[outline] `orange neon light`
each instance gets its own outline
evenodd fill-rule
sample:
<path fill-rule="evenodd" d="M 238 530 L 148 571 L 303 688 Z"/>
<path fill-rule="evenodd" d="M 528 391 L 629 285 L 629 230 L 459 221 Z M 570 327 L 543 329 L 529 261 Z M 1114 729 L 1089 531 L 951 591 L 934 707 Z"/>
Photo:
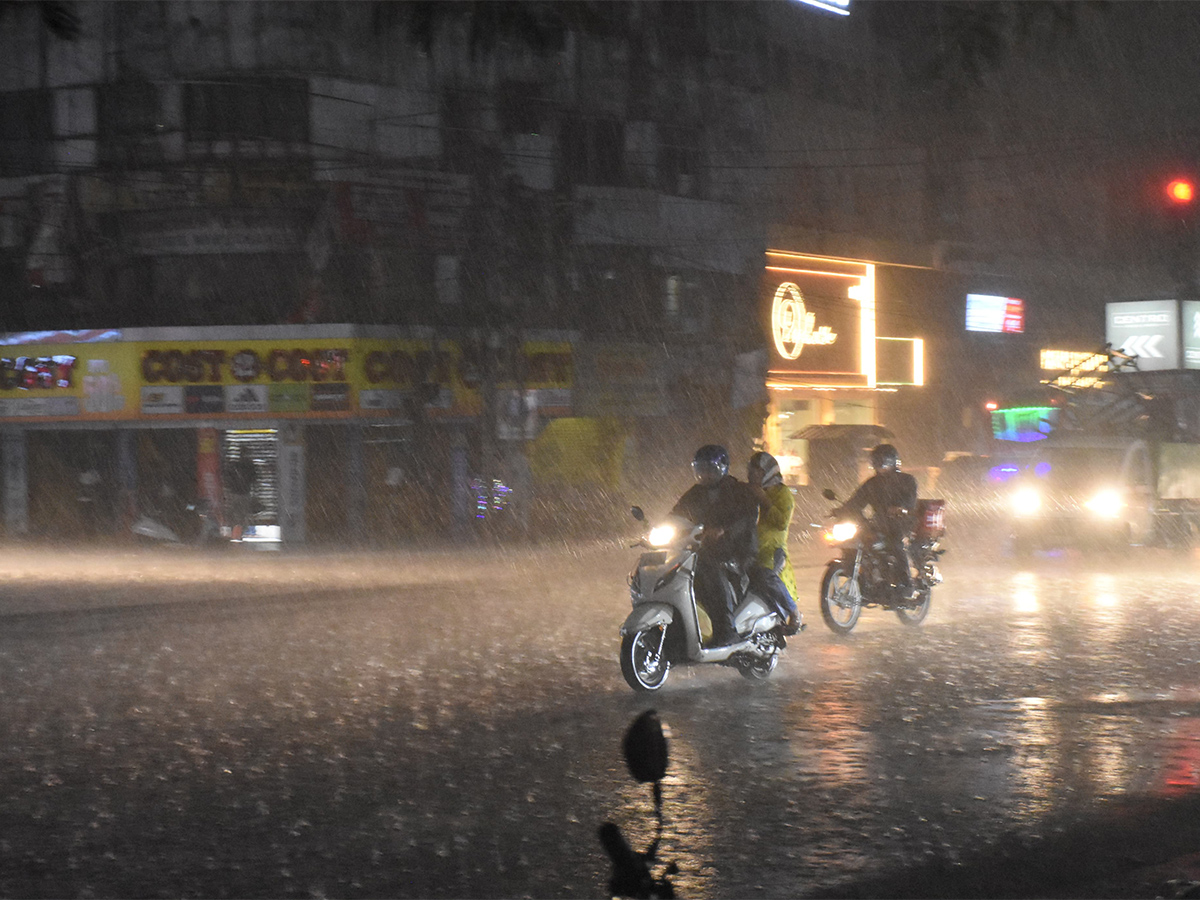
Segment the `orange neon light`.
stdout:
<path fill-rule="evenodd" d="M 765 255 L 832 263 L 849 264 L 864 267 L 870 265 L 883 265 L 888 267 L 933 270 L 934 267 L 916 264 L 877 260 L 867 260 L 852 258 L 806 254 L 789 251 L 782 251 L 768 248 Z"/>
<path fill-rule="evenodd" d="M 770 271 L 790 273 L 807 274 L 820 276 L 837 277 L 855 279 L 860 279 L 863 275 L 851 273 L 834 272 L 823 270 L 803 269 L 775 266 L 765 266 L 766 270 Z"/>

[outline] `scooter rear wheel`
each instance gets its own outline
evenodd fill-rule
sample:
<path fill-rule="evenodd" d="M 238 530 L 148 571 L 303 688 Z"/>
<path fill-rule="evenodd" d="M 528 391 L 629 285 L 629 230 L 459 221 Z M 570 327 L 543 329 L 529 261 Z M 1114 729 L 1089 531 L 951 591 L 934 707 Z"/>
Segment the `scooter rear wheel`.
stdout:
<path fill-rule="evenodd" d="M 767 680 L 775 669 L 778 661 L 778 654 L 776 653 L 765 659 L 754 658 L 738 662 L 738 669 L 741 675 L 749 681 L 759 683 Z"/>
<path fill-rule="evenodd" d="M 661 657 L 659 650 L 663 644 L 664 626 L 659 625 L 639 631 L 634 634 L 623 636 L 620 654 L 620 662 L 622 674 L 630 687 L 639 692 L 649 692 L 658 690 L 665 684 L 672 664 Z"/>

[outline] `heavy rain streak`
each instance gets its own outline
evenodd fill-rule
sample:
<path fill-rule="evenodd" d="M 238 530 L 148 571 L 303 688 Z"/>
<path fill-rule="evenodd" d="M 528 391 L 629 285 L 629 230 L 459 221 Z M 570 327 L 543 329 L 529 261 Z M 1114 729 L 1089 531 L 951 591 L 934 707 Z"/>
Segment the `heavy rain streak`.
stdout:
<path fill-rule="evenodd" d="M 579 0 L 215 2 L 0 2 L 0 662 L 0 897 L 687 897 L 1200 897 L 1200 134 L 1200 6 L 1178 3 Z"/>

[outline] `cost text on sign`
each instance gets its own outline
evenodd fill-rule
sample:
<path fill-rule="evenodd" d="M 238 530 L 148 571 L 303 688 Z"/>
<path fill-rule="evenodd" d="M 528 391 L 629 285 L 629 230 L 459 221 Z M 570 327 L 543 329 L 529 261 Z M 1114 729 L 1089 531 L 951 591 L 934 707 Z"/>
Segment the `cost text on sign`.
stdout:
<path fill-rule="evenodd" d="M 222 383 L 226 372 L 237 381 L 250 382 L 264 377 L 273 382 L 344 381 L 349 352 L 345 349 L 320 349 L 313 351 L 290 348 L 275 348 L 261 354 L 255 350 L 243 349 L 230 356 L 222 349 L 149 349 L 143 353 L 141 364 L 143 380 L 147 383 Z"/>

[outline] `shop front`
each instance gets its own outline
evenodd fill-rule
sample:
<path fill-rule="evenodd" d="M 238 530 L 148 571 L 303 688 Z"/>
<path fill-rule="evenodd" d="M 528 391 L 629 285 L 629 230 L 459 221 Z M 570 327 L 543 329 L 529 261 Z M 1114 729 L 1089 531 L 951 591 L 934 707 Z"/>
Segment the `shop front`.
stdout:
<path fill-rule="evenodd" d="M 895 337 L 878 334 L 877 263 L 779 250 L 768 250 L 763 278 L 760 314 L 766 336 L 769 356 L 767 384 L 769 403 L 763 438 L 766 448 L 779 459 L 786 482 L 802 492 L 832 487 L 841 491 L 858 482 L 865 473 L 865 449 L 892 434 L 881 420 L 881 397 L 905 386 L 924 383 L 924 341 L 917 337 Z"/>
<path fill-rule="evenodd" d="M 165 517 L 185 505 L 206 504 L 229 537 L 303 544 L 311 536 L 362 540 L 370 530 L 395 531 L 405 520 L 413 533 L 450 524 L 457 478 L 464 492 L 471 465 L 467 457 L 483 416 L 482 362 L 471 342 L 393 328 L 346 325 L 280 326 L 110 330 L 0 335 L 0 451 L 4 530 L 7 535 L 123 534 L 144 513 Z M 492 383 L 498 400 L 520 395 L 524 419 L 566 412 L 570 391 L 570 342 L 541 340 L 518 345 L 520 381 Z"/>

